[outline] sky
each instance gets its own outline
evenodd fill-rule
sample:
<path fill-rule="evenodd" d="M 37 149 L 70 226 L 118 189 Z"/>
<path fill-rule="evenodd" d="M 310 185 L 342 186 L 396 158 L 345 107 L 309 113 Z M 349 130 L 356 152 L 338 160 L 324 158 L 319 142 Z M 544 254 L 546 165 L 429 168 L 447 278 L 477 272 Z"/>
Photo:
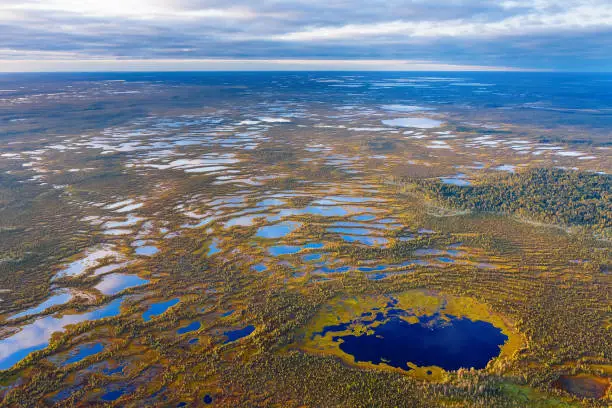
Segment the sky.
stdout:
<path fill-rule="evenodd" d="M 612 71 L 612 0 L 351 0 L 0 0 L 0 71 L 219 70 L 521 70 Z"/>

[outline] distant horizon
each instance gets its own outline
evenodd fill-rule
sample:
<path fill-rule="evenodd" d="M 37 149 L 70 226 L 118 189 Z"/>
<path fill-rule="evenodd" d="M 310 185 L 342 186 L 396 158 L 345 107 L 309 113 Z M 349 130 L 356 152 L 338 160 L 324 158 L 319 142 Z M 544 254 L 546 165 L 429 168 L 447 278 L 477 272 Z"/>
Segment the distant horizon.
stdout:
<path fill-rule="evenodd" d="M 391 60 L 345 60 L 323 59 L 312 60 L 306 59 L 277 59 L 273 60 L 263 59 L 207 59 L 173 60 L 132 59 L 94 60 L 18 60 L 0 61 L 0 73 L 67 73 L 144 72 L 549 72 L 608 72 L 606 71 L 570 71 L 550 69 L 522 68 L 499 66 L 465 65 L 459 64 L 448 64 L 425 61 Z"/>
<path fill-rule="evenodd" d="M 529 73 L 538 74 L 612 74 L 612 71 L 586 71 L 564 70 L 458 70 L 377 70 L 355 69 L 351 70 L 343 69 L 332 70 L 316 69 L 287 69 L 283 70 L 279 69 L 262 69 L 258 70 L 240 69 L 206 69 L 194 70 L 191 69 L 187 70 L 58 70 L 52 71 L 48 70 L 16 71 L 4 71 L 0 70 L 0 75 L 21 74 L 111 74 L 133 73 L 135 74 L 142 73 L 215 73 L 286 73 L 346 73 L 429 73 L 498 73 L 521 74 Z"/>

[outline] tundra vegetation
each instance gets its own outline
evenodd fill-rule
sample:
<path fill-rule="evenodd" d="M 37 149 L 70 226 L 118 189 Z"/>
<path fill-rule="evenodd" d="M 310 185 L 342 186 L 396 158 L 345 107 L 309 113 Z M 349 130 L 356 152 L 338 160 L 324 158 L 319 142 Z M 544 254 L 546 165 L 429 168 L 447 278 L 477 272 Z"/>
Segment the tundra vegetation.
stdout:
<path fill-rule="evenodd" d="M 188 84 L 183 80 L 57 80 L 32 84 L 0 101 L 5 111 L 0 117 L 8 130 L 0 139 L 0 397 L 6 407 L 73 406 L 261 406 L 606 407 L 611 403 L 612 349 L 611 201 L 609 139 L 595 131 L 584 144 L 585 130 L 500 121 L 499 112 L 483 109 L 478 123 L 457 118 L 472 114 L 435 105 L 407 115 L 378 101 L 401 102 L 398 94 L 376 88 L 377 99 L 347 94 L 330 85 L 358 81 L 349 76 L 324 83 L 323 78 L 279 75 L 262 78 L 264 85 L 248 86 L 250 78 L 206 77 Z M 457 343 L 440 340 L 436 347 L 458 348 L 448 359 L 469 354 L 467 326 L 494 334 L 493 351 L 479 368 L 462 359 L 422 365 L 381 354 L 369 359 L 348 346 L 400 338 L 403 351 L 424 340 L 403 334 L 455 332 Z M 307 89 L 296 85 L 296 78 L 318 83 Z M 408 115 L 421 120 L 395 121 Z"/>

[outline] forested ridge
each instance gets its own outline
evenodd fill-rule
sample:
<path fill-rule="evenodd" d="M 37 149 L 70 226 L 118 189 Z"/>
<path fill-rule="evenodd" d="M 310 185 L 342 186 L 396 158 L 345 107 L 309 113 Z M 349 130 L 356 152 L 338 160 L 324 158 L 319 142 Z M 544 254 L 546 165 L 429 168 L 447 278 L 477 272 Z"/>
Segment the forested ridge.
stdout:
<path fill-rule="evenodd" d="M 540 222 L 574 226 L 586 226 L 600 232 L 609 232 L 612 225 L 611 175 L 550 168 L 536 168 L 512 174 L 495 175 L 487 177 L 477 184 L 466 186 L 458 186 L 444 183 L 437 179 L 419 180 L 404 180 L 416 184 L 418 190 L 424 193 L 429 197 L 451 206 L 469 210 L 508 213 L 516 216 L 529 218 Z"/>

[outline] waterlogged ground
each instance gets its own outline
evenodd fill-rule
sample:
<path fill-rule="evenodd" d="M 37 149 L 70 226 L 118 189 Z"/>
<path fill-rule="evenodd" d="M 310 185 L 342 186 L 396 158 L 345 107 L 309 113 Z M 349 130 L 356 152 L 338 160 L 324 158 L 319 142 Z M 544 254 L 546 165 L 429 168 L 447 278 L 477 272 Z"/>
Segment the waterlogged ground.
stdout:
<path fill-rule="evenodd" d="M 1 77 L 0 120 L 5 131 L 0 140 L 0 396 L 6 406 L 144 406 L 534 406 L 608 405 L 610 398 L 610 243 L 593 235 L 502 214 L 470 212 L 444 207 L 406 187 L 401 178 L 427 179 L 462 188 L 478 185 L 484 177 L 555 166 L 586 175 L 611 172 L 612 105 L 602 97 L 610 78 L 498 76 L 391 74 L 119 74 L 93 76 Z M 563 98 L 555 93 L 561 83 L 565 88 Z"/>

